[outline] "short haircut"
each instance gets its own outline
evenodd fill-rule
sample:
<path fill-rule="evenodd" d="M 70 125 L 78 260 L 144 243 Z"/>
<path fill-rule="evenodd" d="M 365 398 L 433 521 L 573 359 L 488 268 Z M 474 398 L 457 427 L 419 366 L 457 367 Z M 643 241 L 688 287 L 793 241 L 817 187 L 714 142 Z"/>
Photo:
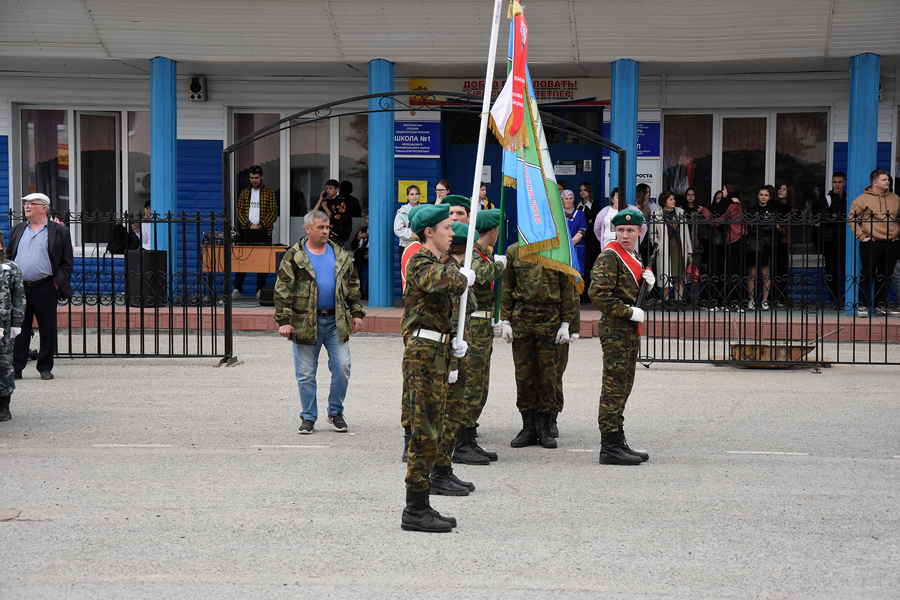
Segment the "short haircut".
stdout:
<path fill-rule="evenodd" d="M 326 187 L 331 187 L 338 188 L 339 190 L 340 184 L 336 179 L 335 179 L 330 179 L 325 182 Z"/>
<path fill-rule="evenodd" d="M 316 220 L 322 220 L 330 223 L 330 220 L 328 216 L 324 211 L 315 210 L 307 213 L 304 217 L 304 226 L 312 226 Z"/>
<path fill-rule="evenodd" d="M 411 185 L 407 187 L 406 191 L 406 195 L 408 196 L 411 190 L 415 189 L 418 192 L 420 192 L 420 188 L 416 185 Z"/>
<path fill-rule="evenodd" d="M 667 201 L 670 197 L 676 197 L 673 193 L 667 191 L 663 191 L 659 196 L 657 200 L 659 206 L 664 208 Z M 676 199 L 676 206 L 678 205 L 677 198 Z"/>
<path fill-rule="evenodd" d="M 147 199 L 149 200 L 146 200 L 143 206 L 145 207 L 143 208 L 150 208 L 151 204 L 151 200 Z"/>
<path fill-rule="evenodd" d="M 875 181 L 883 175 L 891 176 L 888 171 L 880 169 L 876 169 L 871 172 L 870 177 L 870 182 L 874 183 Z"/>
<path fill-rule="evenodd" d="M 248 173 L 252 175 L 263 175 L 263 171 L 260 165 L 253 165 L 248 168 Z"/>
<path fill-rule="evenodd" d="M 832 178 L 839 177 L 841 177 L 845 179 L 846 181 L 846 174 L 842 171 L 837 171 L 833 174 Z"/>
<path fill-rule="evenodd" d="M 349 196 L 353 191 L 353 185 L 351 181 L 345 180 L 340 183 L 339 190 L 341 194 Z"/>

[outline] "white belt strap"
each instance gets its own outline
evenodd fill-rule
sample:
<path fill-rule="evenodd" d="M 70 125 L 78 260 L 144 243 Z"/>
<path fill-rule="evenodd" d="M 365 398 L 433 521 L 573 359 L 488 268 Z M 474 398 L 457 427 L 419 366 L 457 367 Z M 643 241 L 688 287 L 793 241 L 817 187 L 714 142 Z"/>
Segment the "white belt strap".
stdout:
<path fill-rule="evenodd" d="M 436 341 L 440 343 L 447 343 L 449 340 L 449 335 L 426 329 L 417 329 L 412 332 L 412 337 L 417 337 L 431 340 Z"/>
<path fill-rule="evenodd" d="M 492 317 L 492 312 L 490 311 L 474 311 L 471 315 L 472 317 L 486 319 L 491 319 Z"/>

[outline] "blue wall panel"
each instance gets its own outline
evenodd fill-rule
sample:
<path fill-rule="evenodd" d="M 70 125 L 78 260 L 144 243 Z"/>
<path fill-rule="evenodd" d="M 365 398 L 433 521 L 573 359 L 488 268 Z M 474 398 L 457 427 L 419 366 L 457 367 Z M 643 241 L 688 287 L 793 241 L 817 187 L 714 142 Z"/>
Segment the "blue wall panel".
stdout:
<path fill-rule="evenodd" d="M 877 142 L 877 164 L 871 170 L 877 168 L 892 172 L 891 153 L 892 147 L 891 142 Z M 833 159 L 833 170 L 847 172 L 848 158 L 848 142 L 837 142 L 834 144 Z M 854 193 L 848 190 L 848 195 L 854 198 L 862 193 L 862 189 Z"/>
<path fill-rule="evenodd" d="M 10 189 L 9 172 L 9 157 L 8 136 L 0 136 L 0 199 L 2 199 L 2 211 L 5 212 L 9 210 Z M 4 240 L 8 240 L 9 226 L 8 219 L 0 219 L 0 228 L 3 232 Z"/>
<path fill-rule="evenodd" d="M 434 202 L 434 187 L 441 178 L 440 159 L 423 159 L 401 158 L 394 161 L 395 189 L 399 190 L 399 181 L 403 180 L 407 181 L 414 180 L 428 182 L 427 198 L 430 204 Z M 394 297 L 398 299 L 402 297 L 398 247 L 399 241 L 391 230 L 393 246 Z M 394 213 L 403 205 L 398 201 L 399 191 L 394 200 Z M 468 195 L 469 189 L 461 194 Z M 424 198 L 426 190 L 421 190 Z M 393 223 L 393 216 L 390 222 Z"/>

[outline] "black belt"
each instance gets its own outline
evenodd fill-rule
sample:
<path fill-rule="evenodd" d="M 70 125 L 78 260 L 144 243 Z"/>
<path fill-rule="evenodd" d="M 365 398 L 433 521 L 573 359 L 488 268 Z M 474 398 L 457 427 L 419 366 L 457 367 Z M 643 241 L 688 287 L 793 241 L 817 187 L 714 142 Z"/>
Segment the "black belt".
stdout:
<path fill-rule="evenodd" d="M 25 281 L 23 282 L 25 286 L 33 286 L 38 285 L 52 279 L 52 276 L 46 276 L 46 277 L 33 281 Z"/>
<path fill-rule="evenodd" d="M 336 309 L 328 309 L 330 310 L 326 310 L 316 311 L 316 313 L 317 317 L 321 318 L 325 318 L 336 315 Z"/>

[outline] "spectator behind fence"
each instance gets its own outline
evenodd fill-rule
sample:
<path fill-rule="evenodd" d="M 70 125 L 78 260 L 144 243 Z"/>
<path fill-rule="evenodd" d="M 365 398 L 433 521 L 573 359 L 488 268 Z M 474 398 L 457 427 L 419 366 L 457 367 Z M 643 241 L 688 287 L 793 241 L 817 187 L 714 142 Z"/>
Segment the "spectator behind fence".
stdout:
<path fill-rule="evenodd" d="M 710 207 L 709 221 L 713 224 L 710 247 L 710 277 L 719 274 L 717 279 L 713 281 L 713 296 L 709 301 L 713 310 L 719 309 L 743 312 L 741 305 L 742 297 L 742 283 L 744 263 L 744 240 L 745 228 L 740 220 L 745 208 L 740 198 L 740 186 L 735 183 L 726 183 L 722 191 L 722 199 Z"/>
<path fill-rule="evenodd" d="M 440 179 L 437 183 L 435 187 L 435 205 L 441 204 L 443 200 L 450 192 L 450 186 L 449 181 L 445 179 Z"/>
<path fill-rule="evenodd" d="M 352 195 L 353 189 L 353 184 L 348 180 L 340 182 L 339 191 L 340 196 L 345 200 L 347 212 L 351 218 L 363 216 L 360 200 Z"/>
<path fill-rule="evenodd" d="M 360 280 L 361 298 L 367 299 L 368 283 L 369 236 L 368 232 L 369 222 L 368 210 L 362 212 L 365 219 L 365 225 L 358 227 L 356 235 L 351 242 L 351 249 L 354 251 L 353 258 L 354 265 L 357 270 L 357 274 Z"/>
<path fill-rule="evenodd" d="M 864 192 L 854 200 L 850 207 L 848 225 L 860 243 L 859 248 L 861 268 L 859 291 L 859 317 L 866 319 L 874 308 L 879 315 L 886 315 L 890 311 L 888 300 L 888 280 L 900 256 L 900 226 L 897 221 L 900 210 L 900 197 L 888 191 L 891 184 L 890 176 L 885 170 L 877 169 L 870 174 L 871 185 L 865 188 Z"/>
<path fill-rule="evenodd" d="M 651 244 L 659 244 L 655 260 L 656 285 L 660 290 L 664 307 L 676 309 L 680 307 L 684 292 L 684 274 L 687 260 L 693 253 L 690 231 L 684 222 L 684 210 L 676 205 L 676 196 L 669 191 L 660 193 L 659 202 L 662 209 L 660 214 L 653 215 L 650 224 Z M 674 301 L 669 298 L 670 288 L 674 290 Z"/>
<path fill-rule="evenodd" d="M 580 271 L 583 276 L 585 269 L 585 242 L 584 237 L 587 229 L 586 220 L 583 212 L 574 208 L 575 201 L 574 194 L 571 190 L 564 190 L 561 194 L 561 199 L 565 214 L 566 221 L 569 232 L 576 254 Z"/>
<path fill-rule="evenodd" d="M 756 204 L 748 208 L 747 214 L 759 223 L 748 226 L 747 249 L 748 297 L 748 308 L 753 311 L 756 307 L 756 301 L 760 300 L 759 306 L 763 310 L 770 310 L 769 297 L 771 289 L 771 270 L 776 242 L 776 229 L 775 218 L 784 214 L 784 206 L 774 200 L 775 188 L 770 185 L 765 185 L 758 188 Z M 756 274 L 761 275 L 761 287 L 757 285 L 759 281 Z"/>
<path fill-rule="evenodd" d="M 846 252 L 846 231 L 842 225 L 847 213 L 846 175 L 840 171 L 833 173 L 831 191 L 819 200 L 817 205 L 813 207 L 813 212 L 819 215 L 822 221 L 819 227 L 819 236 L 818 245 L 824 258 L 827 285 L 831 302 L 837 307 L 843 306 L 846 287 L 844 263 Z"/>

